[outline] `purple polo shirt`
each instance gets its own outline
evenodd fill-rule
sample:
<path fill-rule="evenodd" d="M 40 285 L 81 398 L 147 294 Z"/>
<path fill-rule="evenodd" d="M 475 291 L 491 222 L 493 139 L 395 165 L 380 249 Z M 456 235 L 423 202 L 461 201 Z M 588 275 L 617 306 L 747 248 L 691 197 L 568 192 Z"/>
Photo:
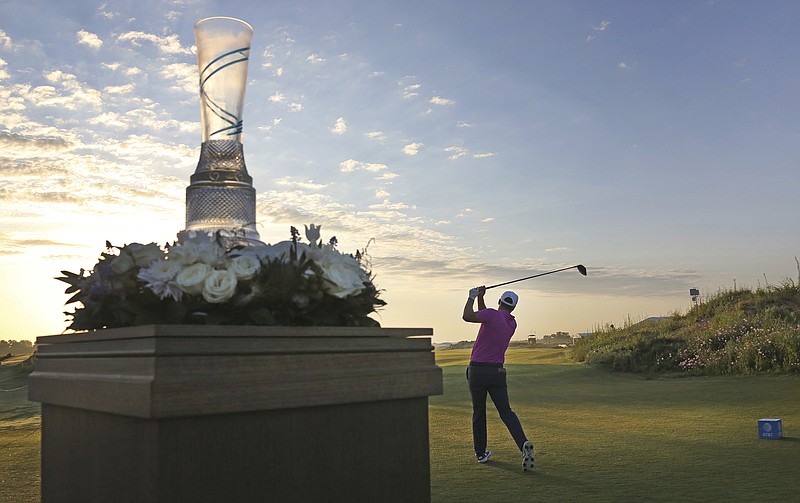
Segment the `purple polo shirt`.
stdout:
<path fill-rule="evenodd" d="M 515 318 L 507 311 L 488 308 L 475 312 L 481 322 L 476 341 L 472 349 L 470 362 L 478 362 L 503 364 L 505 352 L 514 333 L 517 325 Z"/>

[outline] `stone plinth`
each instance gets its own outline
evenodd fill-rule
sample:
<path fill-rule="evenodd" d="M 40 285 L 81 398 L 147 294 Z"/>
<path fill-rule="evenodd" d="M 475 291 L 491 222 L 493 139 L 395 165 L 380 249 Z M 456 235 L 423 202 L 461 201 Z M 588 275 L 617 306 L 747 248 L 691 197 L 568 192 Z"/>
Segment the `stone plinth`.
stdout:
<path fill-rule="evenodd" d="M 441 371 L 435 364 L 430 339 L 432 329 L 315 327 L 225 327 L 154 325 L 70 335 L 39 337 L 36 369 L 29 379 L 29 399 L 42 402 L 42 502 L 71 501 L 96 502 L 381 501 L 423 502 L 430 500 L 430 480 L 427 396 L 443 393 Z"/>

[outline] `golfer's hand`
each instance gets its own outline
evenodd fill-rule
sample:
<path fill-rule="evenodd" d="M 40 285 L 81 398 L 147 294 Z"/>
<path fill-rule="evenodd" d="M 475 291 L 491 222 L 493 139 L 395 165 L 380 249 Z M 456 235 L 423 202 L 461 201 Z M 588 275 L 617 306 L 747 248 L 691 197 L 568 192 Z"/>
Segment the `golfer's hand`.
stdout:
<path fill-rule="evenodd" d="M 469 299 L 472 300 L 473 300 L 478 297 L 479 293 L 479 287 L 475 287 L 469 290 Z"/>
<path fill-rule="evenodd" d="M 486 287 L 485 286 L 481 286 L 479 287 L 478 288 L 478 297 L 482 298 L 483 297 L 484 297 L 486 291 Z"/>

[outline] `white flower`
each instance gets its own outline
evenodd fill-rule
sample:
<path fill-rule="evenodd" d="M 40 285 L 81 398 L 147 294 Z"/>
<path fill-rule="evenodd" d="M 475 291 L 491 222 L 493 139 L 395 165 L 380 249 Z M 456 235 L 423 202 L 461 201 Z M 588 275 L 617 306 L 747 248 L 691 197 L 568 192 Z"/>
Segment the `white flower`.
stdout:
<path fill-rule="evenodd" d="M 182 267 L 181 264 L 163 259 L 161 259 L 151 263 L 149 267 L 141 269 L 137 276 L 141 281 L 145 282 L 147 287 L 150 289 L 162 299 L 170 297 L 177 301 L 182 300 L 183 292 L 175 280 Z"/>
<path fill-rule="evenodd" d="M 309 242 L 313 245 L 317 245 L 320 239 L 321 226 L 315 226 L 313 223 L 309 226 L 305 226 L 305 235 Z"/>
<path fill-rule="evenodd" d="M 190 265 L 198 261 L 199 257 L 197 246 L 186 246 L 178 244 L 169 248 L 168 256 L 170 261 L 171 261 L 185 265 Z"/>
<path fill-rule="evenodd" d="M 310 299 L 306 294 L 296 293 L 292 296 L 292 300 L 297 307 L 302 309 L 308 306 L 310 302 Z"/>
<path fill-rule="evenodd" d="M 216 240 L 213 236 L 203 232 L 194 232 L 182 231 L 178 236 L 178 242 L 174 247 L 170 249 L 170 258 L 188 265 L 197 262 L 202 262 L 213 267 L 225 264 L 226 258 L 225 249 Z"/>
<path fill-rule="evenodd" d="M 292 241 L 284 241 L 271 245 L 263 245 L 247 247 L 237 252 L 241 255 L 254 255 L 263 261 L 278 259 L 285 261 L 290 260 Z M 308 257 L 311 247 L 302 243 L 296 243 L 298 258 L 305 253 Z"/>
<path fill-rule="evenodd" d="M 137 267 L 146 267 L 155 261 L 164 258 L 164 251 L 155 243 L 150 243 L 146 245 L 143 245 L 139 243 L 131 243 L 125 247 L 125 248 L 131 256 Z"/>
<path fill-rule="evenodd" d="M 124 274 L 131 270 L 135 265 L 135 263 L 131 255 L 123 251 L 119 256 L 115 257 L 111 263 L 111 268 L 115 274 Z"/>
<path fill-rule="evenodd" d="M 248 280 L 254 277 L 259 270 L 261 265 L 259 260 L 257 257 L 250 255 L 239 255 L 230 260 L 229 270 L 233 272 L 238 280 Z"/>
<path fill-rule="evenodd" d="M 179 272 L 176 278 L 176 282 L 182 291 L 191 295 L 199 295 L 203 290 L 205 281 L 212 271 L 212 269 L 208 264 L 202 263 L 195 263 L 184 268 Z"/>
<path fill-rule="evenodd" d="M 214 270 L 206 278 L 202 292 L 203 298 L 210 303 L 223 303 L 230 299 L 235 294 L 237 283 L 236 275 L 232 272 L 228 270 Z"/>
<path fill-rule="evenodd" d="M 327 244 L 321 248 L 311 250 L 310 257 L 320 268 L 324 279 L 323 289 L 329 294 L 340 298 L 344 298 L 358 293 L 365 288 L 364 283 L 370 280 L 356 260 L 350 256 L 339 253 Z"/>

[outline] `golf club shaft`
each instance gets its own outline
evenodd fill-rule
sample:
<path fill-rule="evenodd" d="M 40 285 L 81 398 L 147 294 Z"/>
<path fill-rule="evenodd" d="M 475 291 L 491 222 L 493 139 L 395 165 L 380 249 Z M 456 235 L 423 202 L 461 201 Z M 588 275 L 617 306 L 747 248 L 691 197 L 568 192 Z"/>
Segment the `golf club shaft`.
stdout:
<path fill-rule="evenodd" d="M 571 266 L 560 269 L 542 273 L 522 278 L 517 279 L 502 283 L 489 286 L 485 288 L 487 290 L 493 288 L 510 284 L 530 279 L 559 272 L 580 267 L 577 265 L 575 266 Z"/>

